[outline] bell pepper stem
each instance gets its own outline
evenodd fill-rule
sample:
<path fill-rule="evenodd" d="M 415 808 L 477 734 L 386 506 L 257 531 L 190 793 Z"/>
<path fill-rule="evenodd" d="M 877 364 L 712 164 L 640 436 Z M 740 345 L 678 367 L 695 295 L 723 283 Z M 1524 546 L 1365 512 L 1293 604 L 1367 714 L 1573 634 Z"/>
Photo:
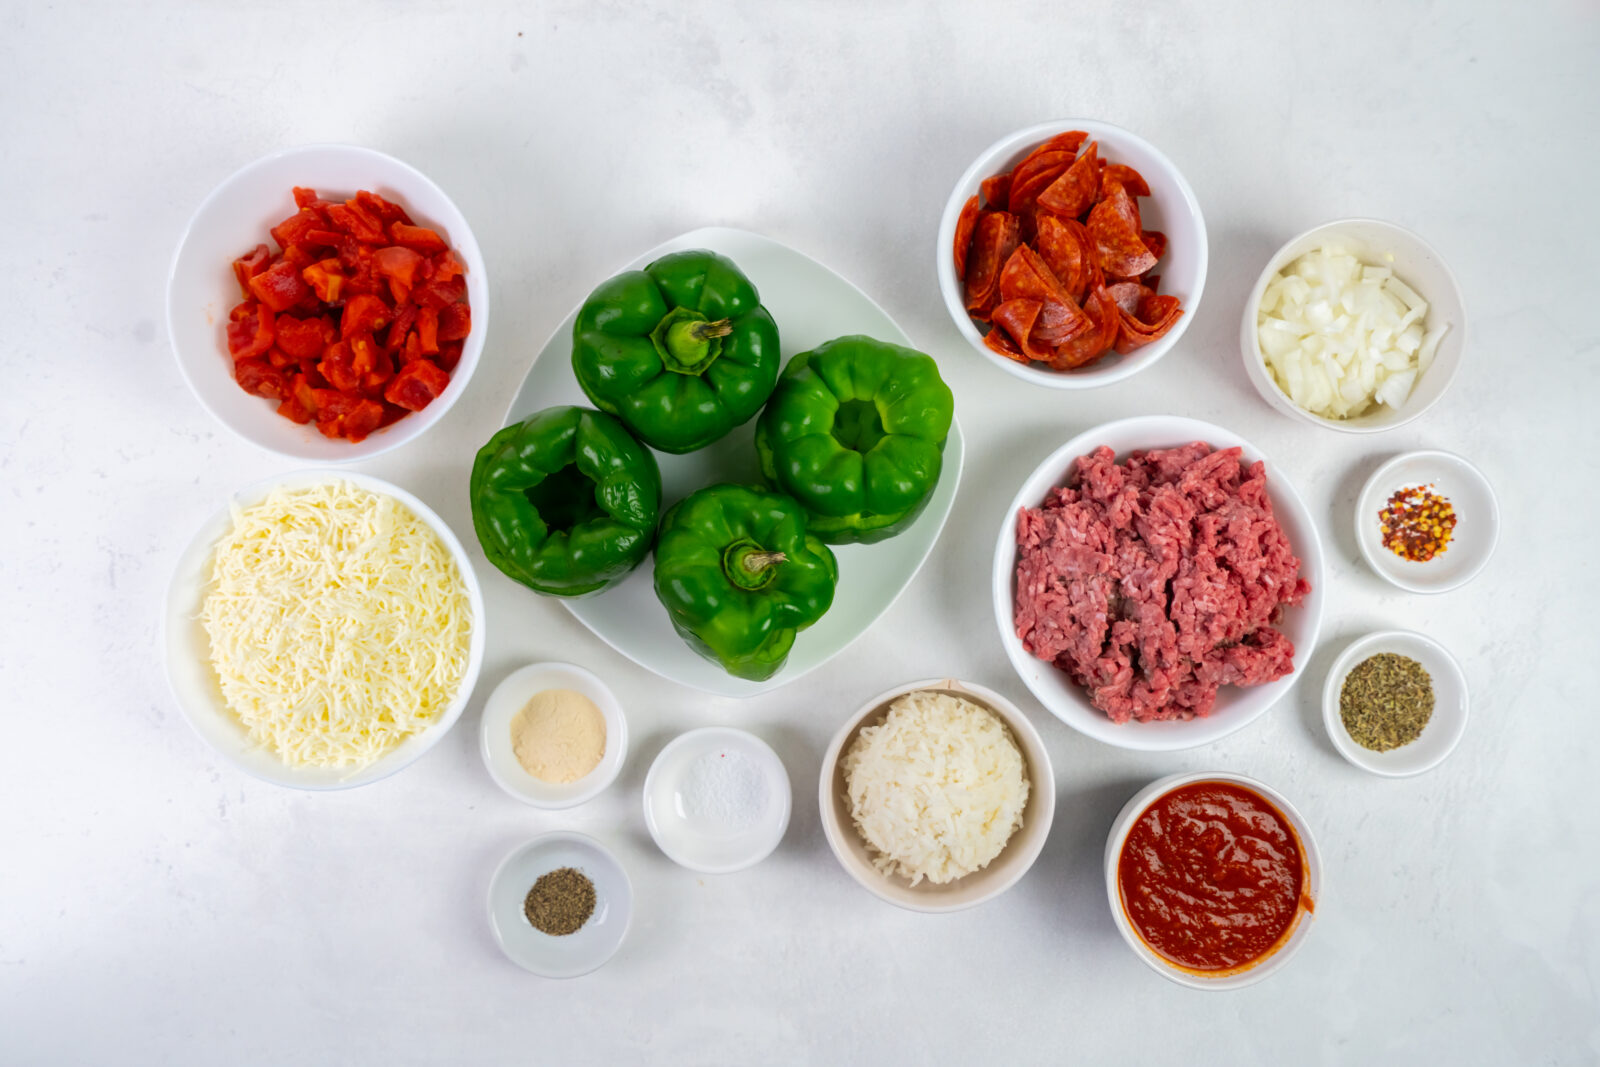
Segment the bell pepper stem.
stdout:
<path fill-rule="evenodd" d="M 733 323 L 728 319 L 709 321 L 701 314 L 688 308 L 678 306 L 667 313 L 652 331 L 650 336 L 666 370 L 684 374 L 698 375 L 711 365 L 721 353 L 722 339 L 733 333 Z"/>
<path fill-rule="evenodd" d="M 784 562 L 788 559 L 784 552 L 762 552 L 760 553 L 752 553 L 744 558 L 742 565 L 750 574 L 759 574 L 770 566 Z"/>
<path fill-rule="evenodd" d="M 768 551 L 749 538 L 742 538 L 727 546 L 723 556 L 723 570 L 729 582 L 738 588 L 751 591 L 762 589 L 776 578 L 779 566 L 787 560 L 787 555 L 780 551 Z"/>

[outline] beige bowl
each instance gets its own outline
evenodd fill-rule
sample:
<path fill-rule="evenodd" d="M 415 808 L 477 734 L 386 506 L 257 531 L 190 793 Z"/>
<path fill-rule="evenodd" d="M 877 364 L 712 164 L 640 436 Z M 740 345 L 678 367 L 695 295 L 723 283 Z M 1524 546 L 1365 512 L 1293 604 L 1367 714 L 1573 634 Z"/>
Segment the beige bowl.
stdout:
<path fill-rule="evenodd" d="M 994 898 L 1019 881 L 1036 860 L 1050 831 L 1055 805 L 1055 786 L 1050 758 L 1034 726 L 1010 700 L 984 687 L 951 679 L 928 679 L 899 686 L 876 696 L 852 714 L 831 741 L 822 761 L 819 788 L 819 808 L 824 831 L 833 853 L 848 874 L 876 896 L 907 910 L 932 913 L 958 911 Z M 925 880 L 914 887 L 906 877 L 885 875 L 873 866 L 869 849 L 858 833 L 851 817 L 841 762 L 842 754 L 863 727 L 880 722 L 894 698 L 918 690 L 942 691 L 977 703 L 996 713 L 1010 729 L 1023 754 L 1031 787 L 1022 825 L 988 867 L 939 886 Z"/>

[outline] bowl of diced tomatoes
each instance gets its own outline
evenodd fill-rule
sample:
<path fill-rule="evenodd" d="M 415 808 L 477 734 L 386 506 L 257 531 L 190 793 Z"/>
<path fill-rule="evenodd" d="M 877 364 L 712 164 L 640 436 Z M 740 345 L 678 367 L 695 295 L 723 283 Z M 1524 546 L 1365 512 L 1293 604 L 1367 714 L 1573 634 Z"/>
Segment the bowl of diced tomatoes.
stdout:
<path fill-rule="evenodd" d="M 434 182 L 406 163 L 371 149 L 341 144 L 290 148 L 256 161 L 228 177 L 201 203 L 178 245 L 168 280 L 168 327 L 180 370 L 203 406 L 225 425 L 259 447 L 304 461 L 345 462 L 369 458 L 408 442 L 439 420 L 461 395 L 481 356 L 489 309 L 488 280 L 476 240 L 460 210 Z"/>

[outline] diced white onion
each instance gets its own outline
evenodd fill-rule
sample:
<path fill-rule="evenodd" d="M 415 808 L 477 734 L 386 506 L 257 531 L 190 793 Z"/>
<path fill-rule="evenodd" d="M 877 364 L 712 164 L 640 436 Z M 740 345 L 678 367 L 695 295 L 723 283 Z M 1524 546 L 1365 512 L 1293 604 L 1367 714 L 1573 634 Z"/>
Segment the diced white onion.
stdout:
<path fill-rule="evenodd" d="M 1386 265 L 1365 264 L 1340 247 L 1328 245 L 1303 255 L 1267 283 L 1258 312 L 1258 337 L 1263 358 L 1276 383 L 1296 405 L 1323 418 L 1352 418 L 1366 412 L 1374 402 L 1398 408 L 1408 398 L 1419 376 L 1427 370 L 1448 324 L 1429 326 L 1427 303 Z"/>

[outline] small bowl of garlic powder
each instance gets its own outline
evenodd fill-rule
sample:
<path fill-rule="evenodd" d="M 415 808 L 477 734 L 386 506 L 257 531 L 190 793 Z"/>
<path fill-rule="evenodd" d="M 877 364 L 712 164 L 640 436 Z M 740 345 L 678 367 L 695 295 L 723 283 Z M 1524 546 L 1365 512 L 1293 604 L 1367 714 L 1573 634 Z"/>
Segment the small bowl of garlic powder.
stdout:
<path fill-rule="evenodd" d="M 488 698 L 482 717 L 480 741 L 483 760 L 493 779 L 506 793 L 528 804 L 548 810 L 566 809 L 588 801 L 606 789 L 617 778 L 628 751 L 626 721 L 615 695 L 595 674 L 573 664 L 542 663 L 525 666 L 506 677 Z"/>

